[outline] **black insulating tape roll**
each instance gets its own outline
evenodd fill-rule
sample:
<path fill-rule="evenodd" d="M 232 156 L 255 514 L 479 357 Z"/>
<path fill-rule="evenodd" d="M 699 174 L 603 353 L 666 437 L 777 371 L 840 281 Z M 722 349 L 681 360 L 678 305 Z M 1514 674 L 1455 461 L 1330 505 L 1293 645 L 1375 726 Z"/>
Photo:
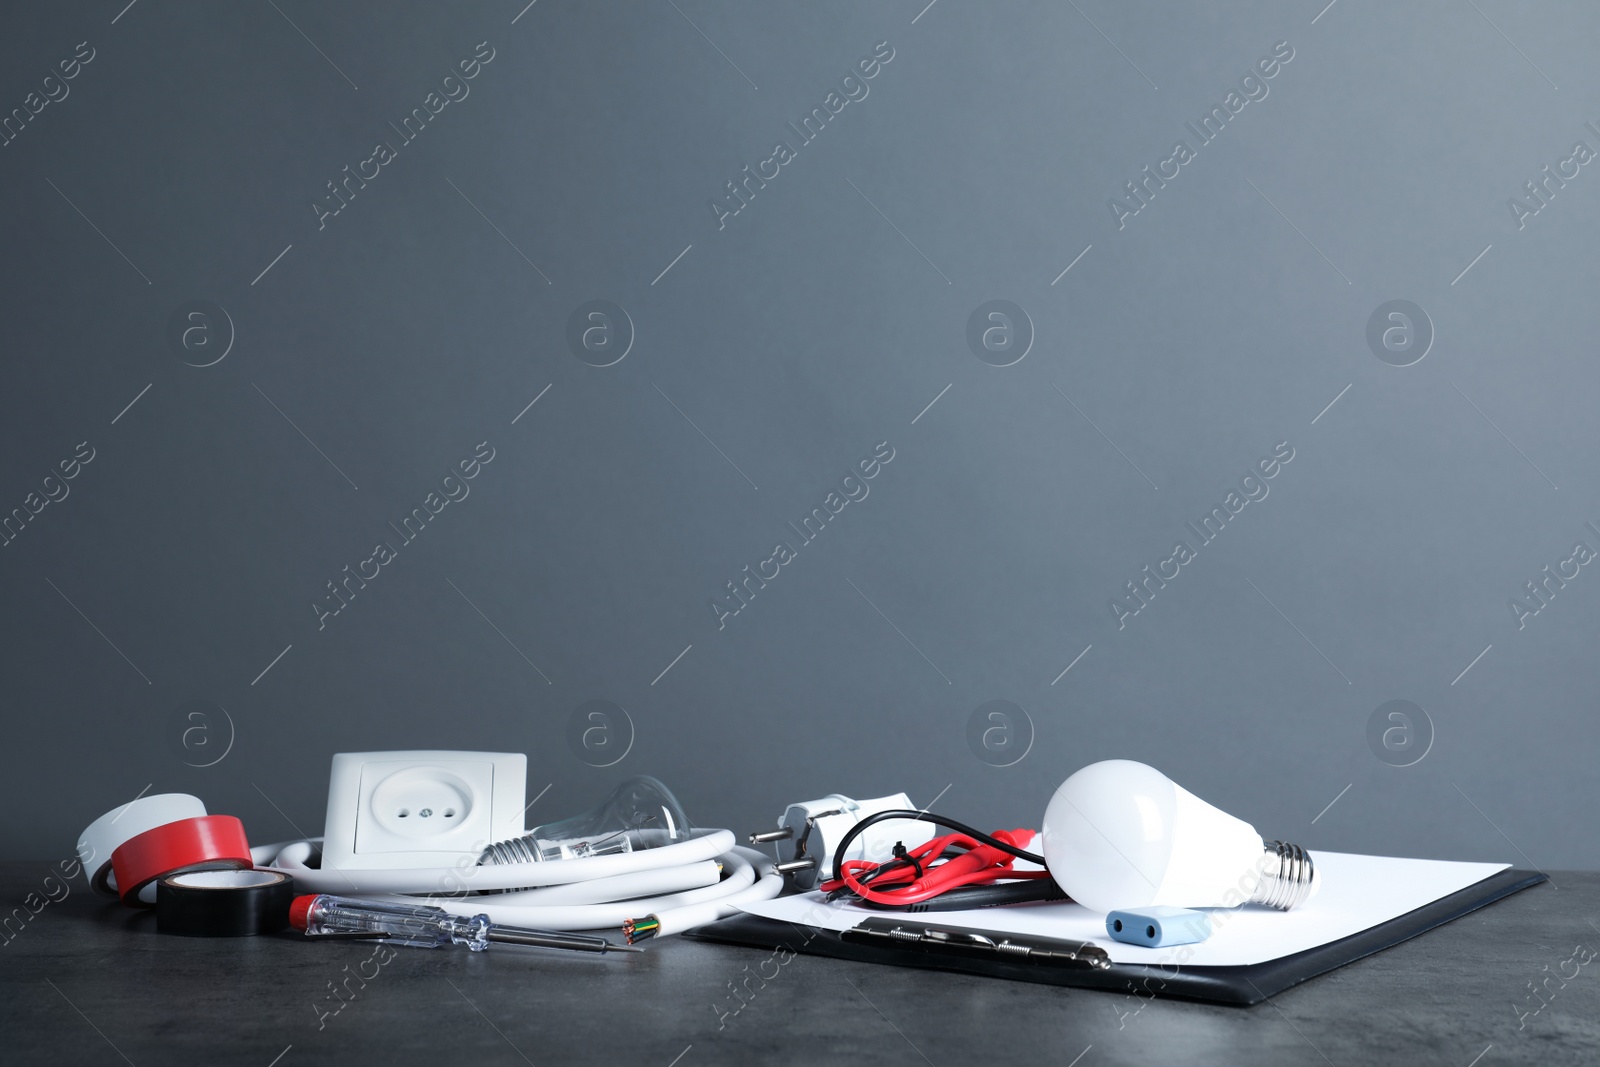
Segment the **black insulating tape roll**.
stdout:
<path fill-rule="evenodd" d="M 156 897 L 157 930 L 164 933 L 205 937 L 233 937 L 272 933 L 287 927 L 289 908 L 295 896 L 293 880 L 279 871 L 257 870 L 195 871 L 170 875 L 159 879 Z"/>

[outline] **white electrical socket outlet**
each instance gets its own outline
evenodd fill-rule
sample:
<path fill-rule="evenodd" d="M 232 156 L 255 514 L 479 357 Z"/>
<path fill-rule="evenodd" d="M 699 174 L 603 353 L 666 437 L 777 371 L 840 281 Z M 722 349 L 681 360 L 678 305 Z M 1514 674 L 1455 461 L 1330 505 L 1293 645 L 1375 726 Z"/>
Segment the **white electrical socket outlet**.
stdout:
<path fill-rule="evenodd" d="M 322 867 L 359 870 L 451 866 L 465 857 L 475 862 L 485 845 L 522 835 L 527 757 L 518 753 L 459 752 L 430 750 L 337 754 L 333 757 L 323 847 Z"/>

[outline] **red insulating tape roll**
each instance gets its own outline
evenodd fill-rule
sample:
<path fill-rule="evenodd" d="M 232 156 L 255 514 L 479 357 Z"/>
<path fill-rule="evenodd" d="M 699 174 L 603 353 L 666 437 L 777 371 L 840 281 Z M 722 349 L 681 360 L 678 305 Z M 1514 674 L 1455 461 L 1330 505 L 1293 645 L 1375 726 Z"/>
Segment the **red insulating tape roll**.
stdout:
<path fill-rule="evenodd" d="M 168 823 L 132 837 L 114 850 L 112 864 L 120 897 L 125 906 L 150 907 L 138 898 L 140 890 L 160 878 L 183 871 L 251 868 L 253 863 L 242 823 L 238 818 L 226 815 L 207 815 Z"/>

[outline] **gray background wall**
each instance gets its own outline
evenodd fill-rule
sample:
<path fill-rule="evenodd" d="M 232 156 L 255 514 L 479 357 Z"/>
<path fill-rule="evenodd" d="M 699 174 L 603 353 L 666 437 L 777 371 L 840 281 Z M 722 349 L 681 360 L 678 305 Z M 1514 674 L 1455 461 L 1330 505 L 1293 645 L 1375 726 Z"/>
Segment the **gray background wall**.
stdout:
<path fill-rule="evenodd" d="M 9 112 L 85 40 L 94 57 L 0 152 L 7 357 L 0 373 L 0 511 L 22 506 L 81 441 L 95 456 L 0 552 L 4 680 L 4 855 L 64 857 L 88 819 L 146 789 L 193 791 L 267 841 L 320 830 L 332 752 L 429 746 L 527 751 L 534 822 L 575 812 L 631 772 L 664 777 L 702 824 L 765 825 L 788 799 L 901 790 L 986 826 L 1036 825 L 1053 786 L 1079 765 L 1116 755 L 1144 759 L 1272 836 L 1332 849 L 1593 867 L 1599 579 L 1585 566 L 1521 629 L 1508 601 L 1600 522 L 1593 419 L 1597 187 L 1587 165 L 1520 227 L 1506 201 L 1582 141 L 1600 150 L 1595 14 L 1579 3 L 1163 3 L 577 4 L 342 5 L 107 1 L 10 9 L 0 39 L 0 105 Z M 496 458 L 323 629 L 314 604 L 483 440 Z M 568 317 L 597 298 L 625 308 L 634 335 L 625 359 L 597 368 L 568 346 Z M 968 317 L 996 298 L 1023 308 L 1034 338 L 1019 363 L 973 353 Z M 1368 346 L 1368 319 L 1391 299 L 1421 305 L 1434 337 L 1419 363 Z M 1282 441 L 1294 456 L 1210 545 L 1186 531 Z M 810 545 L 789 530 L 883 440 L 895 457 Z M 1294 55 L 1210 144 L 1188 131 L 1282 40 Z M 884 40 L 894 56 L 811 144 L 789 130 Z M 724 229 L 707 202 L 782 139 L 797 155 Z M 485 40 L 495 57 L 409 145 L 392 129 Z M 709 602 L 781 540 L 799 553 L 723 630 Z M 1196 155 L 1120 230 L 1109 200 L 1182 138 Z M 1121 629 L 1109 602 L 1183 539 L 1197 556 Z M 397 157 L 321 228 L 311 203 L 381 140 Z M 576 709 L 600 699 L 626 709 L 587 749 L 569 739 Z M 217 305 L 185 348 L 167 335 L 196 300 Z"/>

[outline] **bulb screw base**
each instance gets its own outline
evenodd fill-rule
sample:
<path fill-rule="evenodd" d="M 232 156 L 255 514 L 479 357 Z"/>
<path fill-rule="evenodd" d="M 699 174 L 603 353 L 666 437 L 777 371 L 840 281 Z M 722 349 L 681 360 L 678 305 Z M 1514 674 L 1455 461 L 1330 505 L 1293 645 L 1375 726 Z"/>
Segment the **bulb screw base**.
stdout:
<path fill-rule="evenodd" d="M 478 860 L 478 865 L 502 865 L 529 862 L 538 862 L 542 860 L 537 842 L 532 834 L 510 839 L 490 845 L 483 850 Z"/>
<path fill-rule="evenodd" d="M 1280 841 L 1266 841 L 1261 866 L 1261 877 L 1249 899 L 1250 903 L 1258 903 L 1281 910 L 1289 910 L 1305 903 L 1314 893 L 1318 885 L 1318 878 L 1314 864 L 1308 852 L 1300 846 Z"/>

